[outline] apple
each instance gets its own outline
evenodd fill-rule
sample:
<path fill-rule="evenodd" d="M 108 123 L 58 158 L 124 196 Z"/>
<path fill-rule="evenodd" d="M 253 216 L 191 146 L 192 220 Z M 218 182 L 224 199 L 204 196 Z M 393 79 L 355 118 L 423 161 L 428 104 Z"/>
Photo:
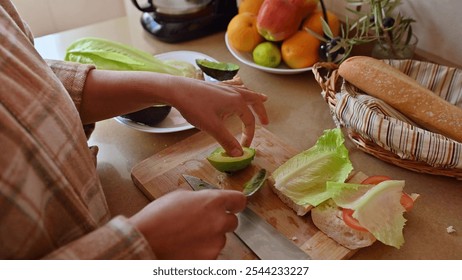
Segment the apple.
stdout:
<path fill-rule="evenodd" d="M 265 0 L 260 8 L 257 18 L 257 30 L 266 40 L 275 42 L 282 41 L 295 33 L 299 28 L 303 19 L 300 6 L 299 6 L 292 2 L 296 0 Z"/>

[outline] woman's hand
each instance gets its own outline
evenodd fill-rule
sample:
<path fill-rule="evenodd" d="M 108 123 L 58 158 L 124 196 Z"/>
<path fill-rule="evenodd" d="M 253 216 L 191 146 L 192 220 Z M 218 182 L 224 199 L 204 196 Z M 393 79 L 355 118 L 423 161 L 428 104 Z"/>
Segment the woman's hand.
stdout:
<path fill-rule="evenodd" d="M 151 203 L 128 220 L 146 237 L 158 259 L 216 259 L 226 242 L 226 233 L 234 231 L 238 224 L 236 213 L 242 211 L 246 204 L 246 198 L 241 192 L 228 190 L 213 190 L 189 191 L 179 190 L 167 194 Z"/>
<path fill-rule="evenodd" d="M 79 111 L 83 124 L 90 123 L 127 113 L 136 111 L 154 104 L 169 104 L 177 108 L 188 121 L 196 127 L 208 133 L 216 139 L 231 156 L 240 156 L 243 152 L 241 146 L 250 146 L 254 136 L 255 128 L 255 114 L 262 124 L 268 124 L 268 119 L 264 103 L 267 99 L 266 95 L 258 93 L 246 88 L 239 79 L 223 82 L 207 82 L 200 80 L 150 72 L 126 71 L 110 71 L 93 69 L 87 77 L 82 100 Z M 225 126 L 224 120 L 233 115 L 239 116 L 243 124 L 243 135 L 240 143 Z"/>
<path fill-rule="evenodd" d="M 264 104 L 267 99 L 266 95 L 250 90 L 243 85 L 239 78 L 221 83 L 206 82 L 188 79 L 186 84 L 177 88 L 182 88 L 182 93 L 177 95 L 181 98 L 172 100 L 172 105 L 176 107 L 187 120 L 198 128 L 208 133 L 216 139 L 227 152 L 230 156 L 238 156 L 242 155 L 242 150 L 241 146 L 250 146 L 254 136 L 256 122 L 254 114 L 257 115 L 262 124 L 268 124 L 268 118 Z M 238 142 L 224 124 L 224 120 L 233 115 L 239 116 L 243 124 L 243 131 L 241 143 Z"/>

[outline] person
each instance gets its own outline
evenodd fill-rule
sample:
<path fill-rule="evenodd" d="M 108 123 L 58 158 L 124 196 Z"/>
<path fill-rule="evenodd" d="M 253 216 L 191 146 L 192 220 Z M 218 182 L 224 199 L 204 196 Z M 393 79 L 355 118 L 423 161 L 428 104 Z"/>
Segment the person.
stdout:
<path fill-rule="evenodd" d="M 148 72 L 112 71 L 99 70 L 90 65 L 42 59 L 34 48 L 32 34 L 9 0 L 0 0 L 0 152 L 0 259 L 215 259 L 226 242 L 226 234 L 237 227 L 236 213 L 245 208 L 246 198 L 238 191 L 174 191 L 152 202 L 131 217 L 111 217 L 105 199 L 95 166 L 97 148 L 88 146 L 87 140 L 98 121 L 146 107 L 154 103 L 166 103 L 176 107 L 189 122 L 216 138 L 229 154 L 236 156 L 242 153 L 242 145 L 251 145 L 257 116 L 262 124 L 268 124 L 264 103 L 268 97 L 243 87 Z M 225 127 L 224 120 L 233 114 L 239 116 L 243 124 L 243 136 L 240 143 Z"/>

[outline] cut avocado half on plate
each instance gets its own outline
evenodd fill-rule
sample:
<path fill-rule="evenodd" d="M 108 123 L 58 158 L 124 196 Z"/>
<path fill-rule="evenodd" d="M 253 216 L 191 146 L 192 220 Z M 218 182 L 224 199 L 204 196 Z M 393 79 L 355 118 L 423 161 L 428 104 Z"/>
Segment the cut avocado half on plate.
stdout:
<path fill-rule="evenodd" d="M 233 63 L 223 62 L 218 62 L 212 61 L 205 59 L 195 59 L 196 63 L 198 66 L 204 73 L 213 78 L 220 81 L 230 80 L 236 75 L 239 70 L 239 65 Z"/>
<path fill-rule="evenodd" d="M 223 148 L 219 147 L 212 152 L 207 158 L 211 165 L 221 172 L 231 173 L 245 168 L 250 165 L 255 156 L 256 152 L 254 148 L 243 147 L 243 155 L 237 157 L 233 157 L 229 156 Z"/>

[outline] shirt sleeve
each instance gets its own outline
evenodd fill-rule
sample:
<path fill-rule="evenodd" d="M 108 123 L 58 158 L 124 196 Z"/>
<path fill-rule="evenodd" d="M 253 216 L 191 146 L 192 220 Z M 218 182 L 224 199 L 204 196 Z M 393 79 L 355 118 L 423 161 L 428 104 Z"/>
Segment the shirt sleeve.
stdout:
<path fill-rule="evenodd" d="M 46 60 L 47 63 L 66 89 L 79 112 L 82 100 L 84 86 L 88 74 L 91 70 L 95 69 L 95 65 L 83 64 L 54 60 Z M 88 139 L 95 128 L 95 124 L 90 124 L 88 125 L 84 125 L 84 130 Z"/>
<path fill-rule="evenodd" d="M 145 238 L 129 223 L 125 217 L 121 216 L 117 216 L 110 221 L 105 225 L 88 234 L 45 256 L 44 259 L 62 259 L 69 260 L 73 259 L 94 260 L 118 260 L 141 259 L 157 259 Z"/>

